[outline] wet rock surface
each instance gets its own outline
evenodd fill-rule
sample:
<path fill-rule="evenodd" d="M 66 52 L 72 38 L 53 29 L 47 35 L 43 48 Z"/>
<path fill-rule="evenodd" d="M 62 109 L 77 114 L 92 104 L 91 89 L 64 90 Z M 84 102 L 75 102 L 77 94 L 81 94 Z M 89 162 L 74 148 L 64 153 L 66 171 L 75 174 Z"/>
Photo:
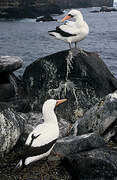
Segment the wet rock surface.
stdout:
<path fill-rule="evenodd" d="M 99 99 L 107 94 L 112 92 L 117 89 L 117 81 L 114 77 L 110 72 L 107 67 L 97 54 L 83 51 L 76 49 L 71 50 L 73 51 L 68 51 L 68 50 L 56 53 L 52 55 L 45 57 L 39 59 L 27 67 L 23 75 L 24 91 L 23 93 L 25 98 L 30 100 L 31 109 L 40 111 L 43 103 L 46 99 L 51 98 L 59 99 L 60 98 L 68 98 L 68 102 L 60 107 L 58 111 L 58 115 L 62 115 L 62 117 L 70 121 L 74 121 L 76 119 L 78 110 L 82 109 L 85 111 L 94 105 Z"/>
<path fill-rule="evenodd" d="M 93 131 L 97 132 L 104 137 L 107 142 L 117 134 L 117 91 L 114 92 L 114 93 L 107 95 L 107 96 L 84 114 L 83 118 L 80 119 L 76 122 L 75 127 L 75 134 L 79 135 Z"/>

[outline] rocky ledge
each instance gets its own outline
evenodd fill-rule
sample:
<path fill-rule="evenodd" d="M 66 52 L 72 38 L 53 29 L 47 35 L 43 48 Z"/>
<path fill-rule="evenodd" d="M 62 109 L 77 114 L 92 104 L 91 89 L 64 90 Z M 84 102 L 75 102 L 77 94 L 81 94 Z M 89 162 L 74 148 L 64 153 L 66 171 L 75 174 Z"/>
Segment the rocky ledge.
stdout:
<path fill-rule="evenodd" d="M 56 21 L 58 20 L 51 17 L 53 16 L 47 15 L 46 15 L 42 17 L 37 17 L 36 20 L 36 22 L 43 22 L 52 21 Z"/>
<path fill-rule="evenodd" d="M 51 4 L 47 5 L 46 4 L 40 7 L 34 6 L 26 6 L 18 8 L 8 8 L 8 9 L 6 8 L 1 10 L 0 13 L 0 18 L 14 18 L 12 19 L 17 18 L 36 18 L 40 16 L 54 14 L 59 14 L 59 15 L 63 13 L 59 6 L 54 4 L 49 3 Z"/>
<path fill-rule="evenodd" d="M 117 130 L 116 126 L 117 108 L 117 80 L 111 73 L 100 57 L 96 53 L 83 51 L 78 49 L 73 49 L 60 52 L 38 59 L 27 67 L 20 80 L 14 75 L 12 75 L 14 70 L 21 67 L 22 61 L 16 57 L 5 57 L 5 64 L 1 59 L 0 63 L 1 75 L 5 74 L 8 79 L 10 75 L 15 78 L 12 81 L 13 89 L 15 93 L 11 98 L 6 99 L 3 95 L 4 87 L 1 86 L 2 93 L 0 93 L 0 128 L 1 132 L 0 137 L 0 157 L 2 155 L 0 167 L 0 179 L 3 180 L 17 179 L 34 180 L 45 178 L 47 180 L 58 180 L 62 179 L 67 180 L 75 180 L 77 179 L 82 180 L 87 179 L 94 180 L 116 179 L 117 175 L 117 163 L 116 159 L 117 153 Z M 19 160 L 20 151 L 22 151 L 22 147 L 28 135 L 38 124 L 43 122 L 43 118 L 41 112 L 43 102 L 51 97 L 56 99 L 68 97 L 68 102 L 62 105 L 56 112 L 58 118 L 60 130 L 60 137 L 54 148 L 54 152 L 59 153 L 58 157 L 53 153 L 46 159 L 30 165 L 17 175 L 11 173 Z M 2 86 L 7 82 L 3 80 L 1 84 Z M 12 92 L 10 88 L 7 88 L 8 92 Z M 8 81 L 7 83 L 11 84 L 11 81 Z M 9 63 L 6 63 L 8 59 L 9 58 Z"/>
<path fill-rule="evenodd" d="M 110 72 L 105 64 L 97 54 L 84 51 L 80 51 L 76 49 L 74 49 L 71 51 L 68 50 L 56 53 L 46 57 L 41 58 L 37 60 L 27 67 L 24 73 L 22 78 L 23 84 L 23 98 L 28 99 L 28 106 L 30 106 L 30 109 L 34 111 L 41 111 L 42 105 L 46 99 L 51 98 L 68 98 L 67 105 L 62 104 L 58 111 L 58 115 L 72 122 L 81 114 L 96 104 L 101 98 L 110 93 L 115 91 L 117 88 L 117 80 Z M 65 109 L 63 112 L 63 107 Z"/>
<path fill-rule="evenodd" d="M 62 9 L 79 8 L 95 7 L 99 7 L 104 6 L 112 7 L 114 2 L 114 0 L 87 0 L 89 1 L 85 0 L 81 1 L 82 0 L 68 0 L 70 1 L 62 0 L 64 1 L 58 0 L 53 0 L 55 1 L 49 0 L 47 1 L 41 0 L 41 2 L 36 1 L 33 0 L 29 1 L 18 1 L 19 7 L 15 6 L 13 7 L 11 2 L 11 7 L 10 4 L 8 9 L 7 1 L 3 2 L 6 3 L 6 7 L 3 8 L 3 10 L 1 6 L 0 11 L 0 18 L 36 18 L 39 16 L 51 14 L 61 14 L 62 12 L 61 8 Z M 17 3 L 16 4 L 17 6 Z"/>
<path fill-rule="evenodd" d="M 111 12 L 112 11 L 117 12 L 117 8 L 113 7 L 102 6 L 100 9 L 101 10 L 97 10 L 91 11 L 91 13 L 95 13 L 104 12 Z"/>

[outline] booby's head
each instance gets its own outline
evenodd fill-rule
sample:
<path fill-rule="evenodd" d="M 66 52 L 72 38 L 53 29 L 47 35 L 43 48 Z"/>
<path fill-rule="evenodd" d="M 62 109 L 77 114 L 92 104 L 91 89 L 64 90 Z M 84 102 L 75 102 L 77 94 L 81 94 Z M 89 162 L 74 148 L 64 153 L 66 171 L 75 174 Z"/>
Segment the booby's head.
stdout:
<path fill-rule="evenodd" d="M 43 105 L 43 107 L 42 111 L 46 109 L 50 110 L 54 110 L 55 107 L 62 103 L 66 101 L 67 99 L 56 100 L 54 99 L 49 99 L 46 101 L 45 102 Z"/>
<path fill-rule="evenodd" d="M 63 22 L 66 20 L 70 19 L 71 18 L 75 18 L 77 20 L 83 20 L 83 16 L 79 10 L 76 10 L 74 9 L 70 11 L 67 16 L 66 16 L 60 21 Z"/>
<path fill-rule="evenodd" d="M 46 101 L 45 102 L 43 105 L 42 112 L 45 119 L 46 121 L 46 119 L 51 117 L 54 112 L 55 107 L 64 102 L 68 100 L 66 99 L 57 100 L 53 99 L 50 99 Z"/>

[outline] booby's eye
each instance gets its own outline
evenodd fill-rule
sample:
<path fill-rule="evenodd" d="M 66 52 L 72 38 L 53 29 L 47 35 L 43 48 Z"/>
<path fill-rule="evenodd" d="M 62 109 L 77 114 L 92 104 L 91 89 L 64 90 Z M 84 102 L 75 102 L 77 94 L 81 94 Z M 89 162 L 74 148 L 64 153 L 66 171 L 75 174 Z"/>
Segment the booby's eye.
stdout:
<path fill-rule="evenodd" d="M 73 15 L 69 14 L 67 15 L 73 17 Z"/>

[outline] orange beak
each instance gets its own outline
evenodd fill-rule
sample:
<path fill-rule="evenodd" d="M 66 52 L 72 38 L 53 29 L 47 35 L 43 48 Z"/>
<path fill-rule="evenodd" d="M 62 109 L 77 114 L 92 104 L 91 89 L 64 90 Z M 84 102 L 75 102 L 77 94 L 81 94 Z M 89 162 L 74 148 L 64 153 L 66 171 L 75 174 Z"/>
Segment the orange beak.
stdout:
<path fill-rule="evenodd" d="M 66 99 L 60 99 L 62 100 L 57 100 L 56 105 L 57 106 L 62 103 L 68 100 Z"/>
<path fill-rule="evenodd" d="M 61 21 L 61 22 L 65 22 L 63 21 L 67 20 L 71 18 L 71 16 L 68 16 L 68 15 L 64 17 Z"/>

